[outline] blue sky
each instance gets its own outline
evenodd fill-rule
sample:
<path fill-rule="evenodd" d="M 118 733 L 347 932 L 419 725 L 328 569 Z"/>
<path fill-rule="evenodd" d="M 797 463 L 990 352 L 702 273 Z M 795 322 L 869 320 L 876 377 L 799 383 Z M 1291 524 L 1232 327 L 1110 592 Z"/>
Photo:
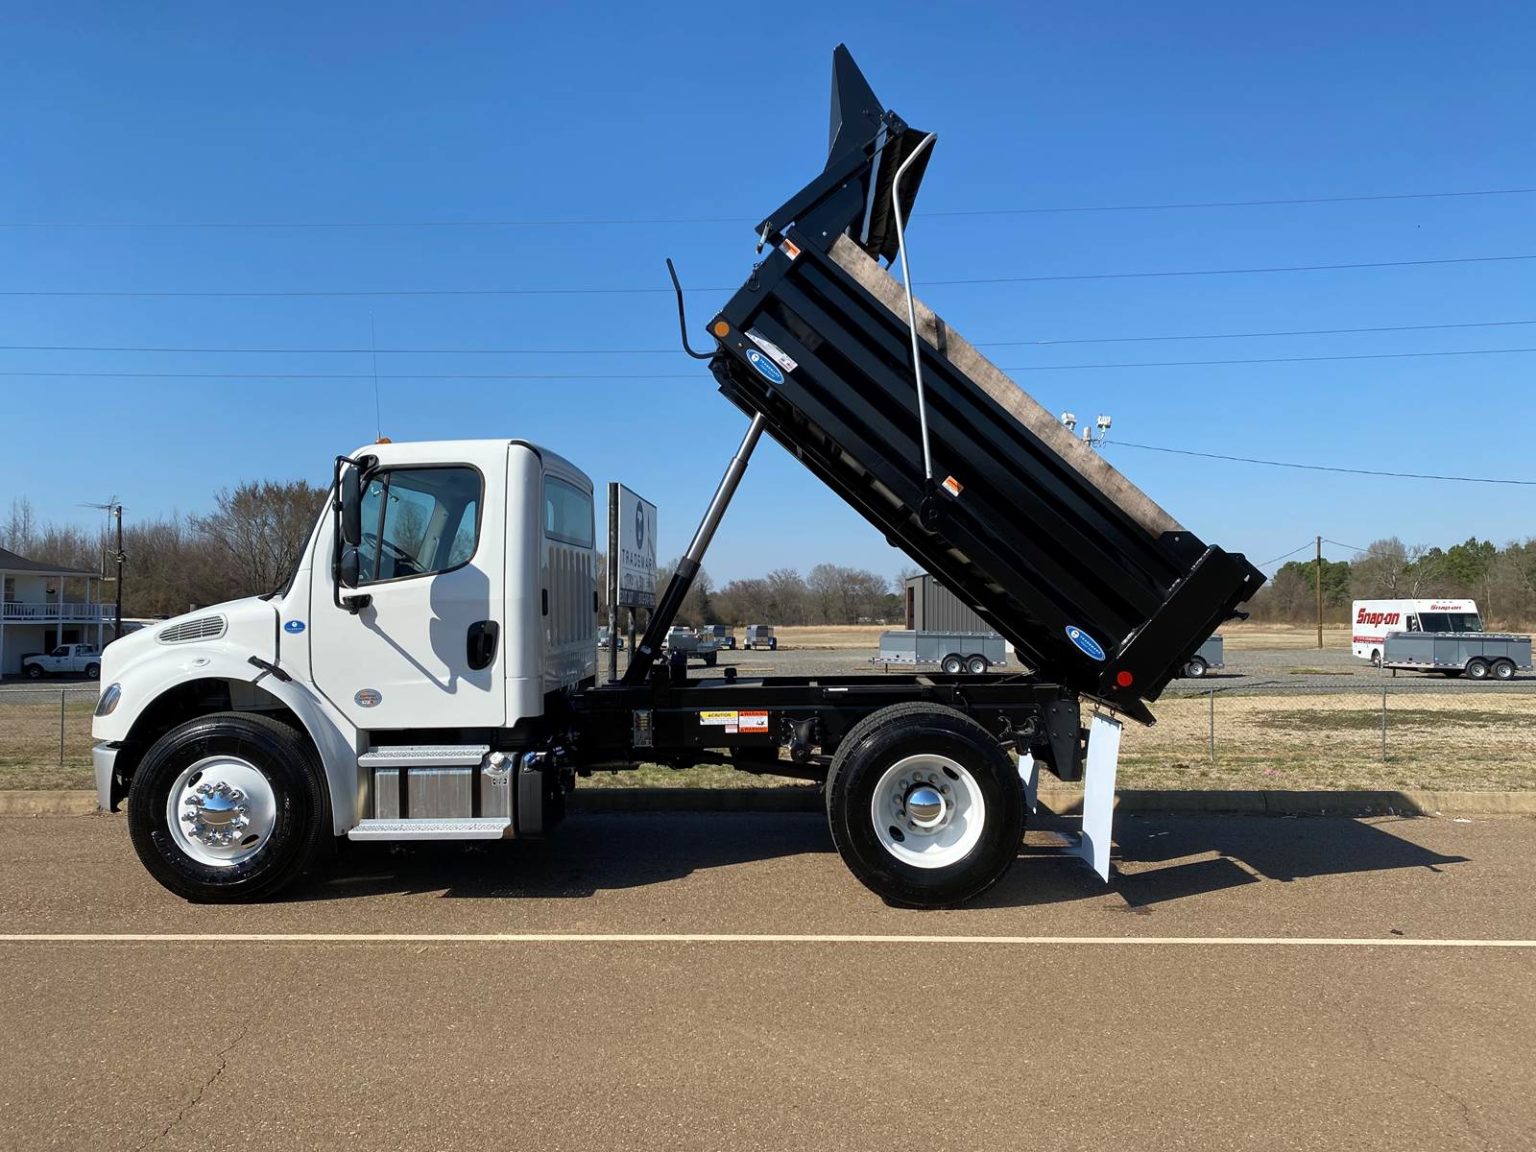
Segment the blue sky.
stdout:
<path fill-rule="evenodd" d="M 883 101 L 940 138 L 909 235 L 917 291 L 973 342 L 996 342 L 1536 321 L 1536 260 L 1320 272 L 923 287 L 924 280 L 1536 255 L 1536 196 L 1527 194 L 1214 209 L 961 216 L 944 212 L 1471 191 L 1536 186 L 1535 12 L 1527 5 L 963 5 L 937 20 L 932 4 L 807 5 L 788 23 L 745 23 L 719 4 L 11 5 L 0 56 L 0 292 L 665 288 L 668 254 L 692 286 L 734 287 L 754 260 L 750 225 L 811 177 L 824 161 L 830 50 L 846 40 Z M 1355 545 L 1392 534 L 1422 544 L 1536 534 L 1530 490 L 1301 473 L 1115 448 L 1113 440 L 1284 460 L 1534 479 L 1532 354 L 1050 371 L 1045 366 L 1536 348 L 1536 325 L 1343 335 L 996 348 L 993 357 L 1048 408 L 1114 415 L 1110 458 L 1195 532 L 1262 562 L 1322 534 Z M 382 431 L 398 440 L 487 435 L 538 439 L 577 461 L 598 483 L 619 478 L 660 504 L 662 552 L 681 550 L 745 422 L 677 346 L 669 294 L 223 298 L 0 295 L 0 345 L 367 349 L 373 329 L 378 347 L 569 349 L 545 355 L 380 354 Z M 0 506 L 26 495 L 46 518 L 90 520 L 80 503 L 121 497 L 130 517 L 204 509 L 217 487 L 261 476 L 325 478 L 331 456 L 376 434 L 369 354 L 1 350 L 0 363 L 0 378 Z M 906 562 L 775 445 L 763 446 L 706 563 L 717 580 L 827 560 L 893 573 Z M 676 224 L 461 227 L 152 227 L 187 223 L 376 223 L 509 220 L 690 220 Z M 556 380 L 421 379 L 410 374 L 555 374 Z M 696 325 L 729 293 L 691 294 Z M 252 379 L 125 377 L 155 373 L 255 373 Z"/>

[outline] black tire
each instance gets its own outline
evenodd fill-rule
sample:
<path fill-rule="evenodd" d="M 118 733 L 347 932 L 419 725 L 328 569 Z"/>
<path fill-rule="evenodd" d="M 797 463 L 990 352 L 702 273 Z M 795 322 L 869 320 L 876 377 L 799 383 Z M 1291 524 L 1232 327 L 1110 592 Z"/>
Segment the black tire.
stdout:
<path fill-rule="evenodd" d="M 170 891 L 196 903 L 248 902 L 271 897 L 298 879 L 331 843 L 331 814 L 322 771 L 308 742 L 296 729 L 263 716 L 227 712 L 199 717 L 170 731 L 149 749 L 134 774 L 129 791 L 128 824 L 134 849 L 150 874 Z M 258 768 L 271 784 L 276 800 L 276 818 L 268 840 L 257 854 L 232 867 L 216 867 L 191 858 L 178 846 L 169 831 L 166 808 L 171 787 L 190 762 L 219 753 L 237 755 Z"/>
<path fill-rule="evenodd" d="M 703 660 L 705 665 L 709 667 L 714 667 L 717 663 L 717 658 L 718 654 L 715 652 L 711 652 L 704 655 Z"/>
<path fill-rule="evenodd" d="M 1491 668 L 1493 678 L 1500 681 L 1508 681 L 1514 679 L 1516 672 L 1516 666 L 1511 660 L 1501 658 L 1495 661 Z"/>
<path fill-rule="evenodd" d="M 27 676 L 31 679 L 42 679 L 45 673 L 43 668 L 37 664 L 29 664 L 26 669 Z"/>
<path fill-rule="evenodd" d="M 776 638 L 769 640 L 768 647 L 770 651 L 777 651 L 777 642 Z"/>
<path fill-rule="evenodd" d="M 961 657 L 957 654 L 949 654 L 942 658 L 941 665 L 942 671 L 947 674 L 959 674 L 964 671 L 964 663 Z"/>
<path fill-rule="evenodd" d="M 94 662 L 86 665 L 84 672 L 85 676 L 89 679 L 95 680 L 100 678 L 101 672 L 100 664 Z"/>
<path fill-rule="evenodd" d="M 1444 670 L 1440 673 L 1448 679 L 1452 679 L 1459 678 L 1462 674 L 1462 670 L 1458 669 L 1451 669 L 1449 670 Z"/>
<path fill-rule="evenodd" d="M 1183 675 L 1189 678 L 1204 678 L 1209 667 L 1203 658 L 1195 656 L 1184 666 Z"/>
<path fill-rule="evenodd" d="M 861 883 L 891 904 L 916 908 L 940 908 L 960 904 L 981 894 L 1004 875 L 1018 855 L 1024 831 L 1025 809 L 1022 785 L 1015 764 L 983 727 L 958 711 L 935 704 L 911 703 L 880 709 L 855 725 L 839 746 L 830 769 L 826 789 L 828 819 L 834 844 L 848 868 Z M 889 853 L 876 835 L 871 809 L 875 789 L 884 771 L 899 759 L 925 751 L 949 757 L 966 768 L 977 782 L 987 809 L 981 837 L 969 853 L 950 866 L 922 869 Z"/>
<path fill-rule="evenodd" d="M 1490 673 L 1490 666 L 1480 658 L 1474 658 L 1466 664 L 1465 673 L 1469 679 L 1481 681 L 1487 679 Z"/>
<path fill-rule="evenodd" d="M 1370 662 L 1373 667 L 1380 668 L 1382 665 L 1382 655 L 1380 650 L 1373 650 L 1370 656 Z"/>
<path fill-rule="evenodd" d="M 983 675 L 989 670 L 990 664 L 984 656 L 977 654 L 966 657 L 966 671 L 972 675 Z"/>

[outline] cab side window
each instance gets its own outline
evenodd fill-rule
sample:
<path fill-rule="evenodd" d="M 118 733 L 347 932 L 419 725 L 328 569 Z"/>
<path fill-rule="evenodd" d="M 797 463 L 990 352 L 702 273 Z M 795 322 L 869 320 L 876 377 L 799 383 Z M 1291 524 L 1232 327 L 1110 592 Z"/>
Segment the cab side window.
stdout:
<path fill-rule="evenodd" d="M 359 547 L 359 583 L 376 583 L 438 573 L 461 566 L 472 559 L 478 545 L 482 482 L 478 470 L 463 466 L 382 469 L 368 476 L 361 500 L 362 541 Z"/>

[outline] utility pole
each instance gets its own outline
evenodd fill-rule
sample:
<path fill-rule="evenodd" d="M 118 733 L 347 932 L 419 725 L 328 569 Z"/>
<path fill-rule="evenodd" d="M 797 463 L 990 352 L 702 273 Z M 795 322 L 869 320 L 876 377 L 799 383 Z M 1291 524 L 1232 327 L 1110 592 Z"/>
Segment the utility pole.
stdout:
<path fill-rule="evenodd" d="M 1318 651 L 1322 651 L 1322 538 L 1318 535 Z"/>
<path fill-rule="evenodd" d="M 123 637 L 123 505 L 115 503 L 112 507 L 112 517 L 117 523 L 117 610 L 112 615 L 112 639 L 119 642 Z"/>

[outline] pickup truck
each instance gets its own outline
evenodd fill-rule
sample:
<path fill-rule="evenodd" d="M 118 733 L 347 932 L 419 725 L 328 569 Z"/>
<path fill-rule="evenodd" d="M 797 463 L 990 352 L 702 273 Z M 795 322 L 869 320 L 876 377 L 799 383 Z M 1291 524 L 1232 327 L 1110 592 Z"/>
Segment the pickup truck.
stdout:
<path fill-rule="evenodd" d="M 95 644 L 63 644 L 46 654 L 24 656 L 22 663 L 23 672 L 31 679 L 40 679 L 49 674 L 82 673 L 90 679 L 99 679 L 101 668 L 101 651 Z"/>

